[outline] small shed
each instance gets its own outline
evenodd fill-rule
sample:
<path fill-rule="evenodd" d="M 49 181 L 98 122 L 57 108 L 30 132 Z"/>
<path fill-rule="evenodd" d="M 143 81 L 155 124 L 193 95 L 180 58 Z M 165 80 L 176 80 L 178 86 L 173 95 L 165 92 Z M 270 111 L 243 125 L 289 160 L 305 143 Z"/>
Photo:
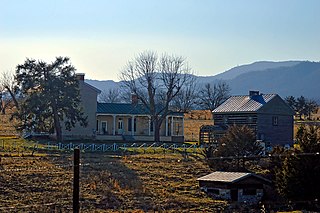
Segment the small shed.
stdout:
<path fill-rule="evenodd" d="M 259 202 L 262 198 L 264 194 L 264 185 L 270 185 L 271 181 L 262 177 L 252 173 L 234 172 L 227 172 L 217 171 L 202 177 L 198 178 L 197 180 L 201 189 L 215 198 L 220 199 L 236 201 L 240 202 L 255 203 Z"/>

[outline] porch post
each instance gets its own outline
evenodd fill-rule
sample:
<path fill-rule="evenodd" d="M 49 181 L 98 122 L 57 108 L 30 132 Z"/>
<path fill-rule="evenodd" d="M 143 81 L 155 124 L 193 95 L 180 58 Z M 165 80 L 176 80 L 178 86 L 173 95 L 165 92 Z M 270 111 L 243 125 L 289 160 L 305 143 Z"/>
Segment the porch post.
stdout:
<path fill-rule="evenodd" d="M 100 134 L 100 122 L 101 122 L 98 118 L 96 122 L 97 123 L 96 126 L 97 130 L 96 128 L 96 134 Z"/>
<path fill-rule="evenodd" d="M 113 115 L 113 125 L 112 129 L 113 135 L 115 135 L 116 127 L 116 115 Z"/>
<path fill-rule="evenodd" d="M 184 117 L 182 117 L 182 136 L 184 136 Z"/>
<path fill-rule="evenodd" d="M 165 123 L 165 135 L 168 136 L 168 116 L 166 116 Z"/>
<path fill-rule="evenodd" d="M 151 133 L 151 129 L 150 131 L 151 125 L 151 118 L 152 117 L 148 116 L 148 134 L 150 137 Z"/>
<path fill-rule="evenodd" d="M 133 115 L 132 114 L 131 127 L 132 127 L 131 130 L 131 135 L 134 136 L 134 120 L 135 116 Z"/>
<path fill-rule="evenodd" d="M 171 136 L 175 135 L 173 133 L 174 128 L 173 130 L 173 124 L 174 122 L 173 121 L 174 117 L 172 115 L 171 120 Z"/>

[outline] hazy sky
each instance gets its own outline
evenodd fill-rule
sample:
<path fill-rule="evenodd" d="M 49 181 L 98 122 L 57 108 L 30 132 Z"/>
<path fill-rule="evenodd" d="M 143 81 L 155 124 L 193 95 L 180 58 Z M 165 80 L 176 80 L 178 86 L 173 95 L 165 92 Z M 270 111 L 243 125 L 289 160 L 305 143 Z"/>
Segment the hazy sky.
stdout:
<path fill-rule="evenodd" d="M 127 62 L 144 50 L 153 50 L 159 53 L 165 52 L 185 57 L 193 71 L 198 75 L 214 75 L 238 65 L 246 64 L 261 60 L 303 60 L 320 61 L 320 0 L 314 0 L 218 0 L 74 0 L 0 0 L 0 71 L 14 71 L 17 64 L 22 64 L 26 58 L 40 59 L 50 62 L 54 60 L 56 56 L 68 56 L 78 71 L 86 73 L 86 78 L 104 80 L 118 80 L 118 74 Z"/>

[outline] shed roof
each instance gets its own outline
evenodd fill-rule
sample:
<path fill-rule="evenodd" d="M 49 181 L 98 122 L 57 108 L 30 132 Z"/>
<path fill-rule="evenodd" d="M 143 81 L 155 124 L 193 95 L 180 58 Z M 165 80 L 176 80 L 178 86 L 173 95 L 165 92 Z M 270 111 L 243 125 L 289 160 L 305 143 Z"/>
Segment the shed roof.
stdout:
<path fill-rule="evenodd" d="M 252 96 L 248 95 L 236 96 L 232 96 L 214 110 L 213 109 L 213 113 L 226 112 L 255 112 L 257 111 L 276 96 L 278 95 L 274 94 L 259 94 L 261 95 L 256 95 Z"/>
<path fill-rule="evenodd" d="M 252 173 L 234 172 L 227 172 L 218 171 L 214 172 L 204 176 L 197 179 L 199 181 L 209 181 L 218 182 L 233 183 L 237 182 L 243 179 L 248 177 L 253 176 L 267 182 L 271 182 L 270 181 L 260 176 L 256 175 Z"/>

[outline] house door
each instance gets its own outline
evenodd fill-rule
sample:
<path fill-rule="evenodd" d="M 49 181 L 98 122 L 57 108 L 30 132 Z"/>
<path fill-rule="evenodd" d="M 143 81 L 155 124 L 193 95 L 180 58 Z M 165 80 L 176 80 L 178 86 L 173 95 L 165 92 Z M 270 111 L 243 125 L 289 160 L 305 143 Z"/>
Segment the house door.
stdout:
<path fill-rule="evenodd" d="M 123 122 L 122 118 L 119 118 L 118 123 L 118 134 L 123 134 Z"/>
<path fill-rule="evenodd" d="M 238 189 L 231 189 L 231 200 L 234 201 L 238 201 Z"/>
<path fill-rule="evenodd" d="M 107 134 L 107 121 L 102 121 L 101 124 L 101 128 L 102 134 Z"/>

